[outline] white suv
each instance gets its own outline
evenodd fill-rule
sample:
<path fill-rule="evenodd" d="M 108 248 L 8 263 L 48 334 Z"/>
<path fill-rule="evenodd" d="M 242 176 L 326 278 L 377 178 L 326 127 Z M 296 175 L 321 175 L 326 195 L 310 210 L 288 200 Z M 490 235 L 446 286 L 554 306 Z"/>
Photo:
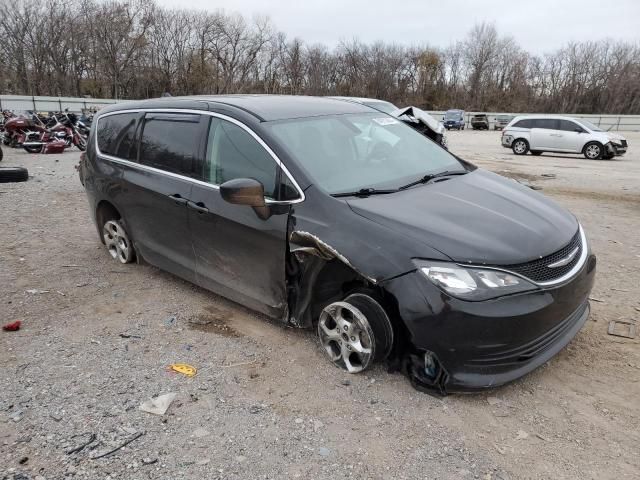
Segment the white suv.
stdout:
<path fill-rule="evenodd" d="M 610 159 L 616 156 L 626 153 L 628 144 L 625 138 L 618 134 L 604 131 L 583 119 L 555 116 L 535 116 L 519 116 L 513 119 L 504 129 L 502 133 L 502 147 L 511 148 L 516 155 L 523 155 L 530 151 L 534 155 L 539 155 L 545 152 L 555 152 L 583 154 L 587 159 Z"/>

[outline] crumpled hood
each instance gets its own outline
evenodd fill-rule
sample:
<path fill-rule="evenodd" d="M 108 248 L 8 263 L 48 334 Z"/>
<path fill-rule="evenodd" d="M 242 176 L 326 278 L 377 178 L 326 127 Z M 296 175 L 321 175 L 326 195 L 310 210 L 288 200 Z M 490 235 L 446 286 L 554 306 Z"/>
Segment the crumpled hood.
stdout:
<path fill-rule="evenodd" d="M 482 264 L 505 265 L 526 262 L 553 253 L 566 245 L 577 231 L 578 223 L 574 216 L 551 200 L 514 181 L 480 169 L 464 175 L 451 177 L 447 180 L 414 187 L 402 192 L 347 200 L 354 213 L 394 230 L 401 237 L 409 237 L 413 243 L 420 242 L 442 253 L 455 261 Z M 412 255 L 416 248 L 410 248 Z"/>
<path fill-rule="evenodd" d="M 418 121 L 424 124 L 433 131 L 439 134 L 443 134 L 445 129 L 443 124 L 434 119 L 431 115 L 424 111 L 416 107 L 411 106 L 392 111 L 391 115 L 399 118 L 405 115 L 415 118 Z"/>
<path fill-rule="evenodd" d="M 625 140 L 625 137 L 621 135 L 618 133 L 610 132 L 606 132 L 606 135 L 609 140 L 619 144 L 621 140 Z"/>

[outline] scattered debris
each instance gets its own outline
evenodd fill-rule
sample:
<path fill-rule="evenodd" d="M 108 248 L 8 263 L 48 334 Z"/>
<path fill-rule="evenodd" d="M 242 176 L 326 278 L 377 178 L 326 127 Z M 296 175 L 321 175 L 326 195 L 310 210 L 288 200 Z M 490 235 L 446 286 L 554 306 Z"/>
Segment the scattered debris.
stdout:
<path fill-rule="evenodd" d="M 296 424 L 301 424 L 303 423 L 303 419 L 301 418 L 296 418 L 295 421 Z"/>
<path fill-rule="evenodd" d="M 592 301 L 600 303 L 607 303 L 603 300 L 598 298 L 593 297 L 589 297 L 589 300 Z"/>
<path fill-rule="evenodd" d="M 542 177 L 551 178 L 556 178 L 556 174 L 546 173 L 542 173 L 541 175 Z"/>
<path fill-rule="evenodd" d="M 209 431 L 204 428 L 200 427 L 193 431 L 192 436 L 198 438 L 202 438 L 210 435 L 211 434 L 210 431 Z"/>
<path fill-rule="evenodd" d="M 129 338 L 142 339 L 142 336 L 131 334 L 121 333 L 118 335 L 122 338 L 128 339 Z"/>
<path fill-rule="evenodd" d="M 173 371 L 180 373 L 186 376 L 191 377 L 195 376 L 197 372 L 196 368 L 192 366 L 187 364 L 183 364 L 179 363 L 180 364 L 171 364 L 168 368 Z"/>
<path fill-rule="evenodd" d="M 90 458 L 94 460 L 105 457 L 114 453 L 126 446 L 137 439 L 144 435 L 144 432 L 140 432 L 122 444 L 111 450 L 107 452 L 97 456 L 93 457 Z"/>
<path fill-rule="evenodd" d="M 608 330 L 608 334 L 613 336 L 617 336 L 632 339 L 636 337 L 637 329 L 635 323 L 630 321 L 612 320 L 609 324 Z M 616 328 L 617 325 L 622 325 L 621 330 Z"/>
<path fill-rule="evenodd" d="M 260 413 L 262 411 L 262 407 L 259 405 L 253 405 L 249 407 L 249 413 L 254 414 Z"/>
<path fill-rule="evenodd" d="M 610 288 L 610 290 L 614 291 L 623 292 L 629 292 L 629 290 L 628 289 L 612 288 L 614 287 Z"/>
<path fill-rule="evenodd" d="M 139 409 L 148 413 L 159 415 L 164 415 L 174 400 L 177 394 L 175 393 L 169 393 L 144 401 L 139 407 Z"/>
<path fill-rule="evenodd" d="M 548 442 L 552 441 L 551 440 L 541 434 L 537 433 L 536 432 L 536 436 L 542 440 Z"/>
<path fill-rule="evenodd" d="M 489 404 L 489 405 L 494 406 L 498 405 L 502 403 L 502 400 L 497 397 L 493 396 L 488 396 L 487 399 L 486 399 Z"/>
<path fill-rule="evenodd" d="M 96 440 L 96 434 L 91 433 L 89 437 L 88 441 L 87 441 L 76 447 L 67 451 L 67 455 L 72 455 L 70 454 L 78 453 L 81 451 Z"/>
<path fill-rule="evenodd" d="M 142 460 L 142 464 L 145 465 L 150 465 L 154 464 L 158 462 L 158 459 L 156 458 L 143 458 Z"/>
<path fill-rule="evenodd" d="M 21 320 L 20 322 L 19 320 L 14 322 L 6 324 L 1 328 L 5 331 L 17 331 L 19 330 L 21 325 Z"/>
<path fill-rule="evenodd" d="M 526 431 L 522 430 L 518 430 L 516 438 L 518 440 L 523 440 L 528 438 L 529 436 L 529 435 Z"/>
<path fill-rule="evenodd" d="M 63 416 L 57 413 L 51 413 L 50 412 L 49 417 L 53 419 L 54 421 L 59 422 L 62 420 Z"/>
<path fill-rule="evenodd" d="M 235 367 L 239 366 L 250 365 L 256 362 L 257 360 L 254 359 L 254 360 L 247 362 L 243 362 L 234 364 L 226 365 L 222 365 L 219 367 L 224 368 L 228 368 Z"/>
<path fill-rule="evenodd" d="M 29 457 L 25 456 L 23 457 L 19 460 L 19 464 L 23 465 L 27 463 L 29 459 Z"/>
<path fill-rule="evenodd" d="M 66 296 L 66 294 L 60 291 L 57 291 L 55 292 L 62 296 Z"/>
<path fill-rule="evenodd" d="M 174 326 L 175 325 L 177 321 L 177 317 L 175 315 L 171 315 L 164 320 L 164 325 L 168 327 L 170 326 Z"/>
<path fill-rule="evenodd" d="M 42 294 L 49 293 L 49 291 L 47 290 L 31 289 L 24 291 L 29 294 Z"/>
<path fill-rule="evenodd" d="M 80 265 L 72 264 L 68 264 L 66 265 L 61 265 L 62 268 L 82 268 L 82 266 Z"/>
<path fill-rule="evenodd" d="M 320 447 L 318 450 L 319 455 L 323 456 L 324 457 L 328 456 L 330 453 L 330 449 L 329 449 L 325 447 Z"/>

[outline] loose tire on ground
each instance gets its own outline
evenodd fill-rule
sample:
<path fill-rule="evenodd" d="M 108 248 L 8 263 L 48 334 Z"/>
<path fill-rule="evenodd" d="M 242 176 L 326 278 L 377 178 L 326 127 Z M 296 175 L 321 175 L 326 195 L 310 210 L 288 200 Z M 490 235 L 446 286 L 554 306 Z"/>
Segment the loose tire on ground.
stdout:
<path fill-rule="evenodd" d="M 526 139 L 519 138 L 515 140 L 514 140 L 511 146 L 512 146 L 512 151 L 517 155 L 525 155 L 529 150 L 529 145 Z"/>
<path fill-rule="evenodd" d="M 17 167 L 0 167 L 0 183 L 22 182 L 27 181 L 29 176 L 27 168 Z"/>

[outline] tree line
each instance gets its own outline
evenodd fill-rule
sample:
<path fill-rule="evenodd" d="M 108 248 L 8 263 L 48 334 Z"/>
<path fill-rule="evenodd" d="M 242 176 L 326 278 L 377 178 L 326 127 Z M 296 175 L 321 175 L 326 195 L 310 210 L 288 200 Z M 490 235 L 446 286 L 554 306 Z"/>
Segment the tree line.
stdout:
<path fill-rule="evenodd" d="M 389 100 L 401 106 L 412 105 L 427 109 L 463 108 L 470 111 L 544 112 L 640 114 L 640 46 L 636 43 L 615 42 L 608 40 L 569 43 L 555 51 L 539 55 L 525 51 L 511 36 L 501 35 L 492 23 L 476 24 L 462 40 L 443 48 L 426 45 L 415 46 L 378 42 L 369 44 L 356 40 L 342 41 L 334 48 L 285 36 L 267 17 L 246 18 L 236 13 L 164 9 L 152 0 L 28 0 L 0 2 L 0 93 L 13 94 L 105 97 L 127 99 L 158 97 L 167 92 L 173 95 L 251 93 L 364 96 Z"/>

